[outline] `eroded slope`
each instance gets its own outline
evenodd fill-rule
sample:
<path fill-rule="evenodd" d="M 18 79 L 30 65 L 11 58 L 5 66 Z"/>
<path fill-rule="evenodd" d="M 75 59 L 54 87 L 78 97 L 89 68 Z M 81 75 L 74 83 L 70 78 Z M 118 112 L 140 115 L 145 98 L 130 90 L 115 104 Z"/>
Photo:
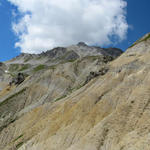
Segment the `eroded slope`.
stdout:
<path fill-rule="evenodd" d="M 150 40 L 148 38 L 137 45 L 130 48 L 121 56 L 113 62 L 109 64 L 109 71 L 104 75 L 93 79 L 87 84 L 59 101 L 52 101 L 36 108 L 24 114 L 1 131 L 0 136 L 0 149 L 8 150 L 8 149 L 31 150 L 134 150 L 149 150 L 150 146 L 150 72 Z M 137 51 L 134 49 L 140 47 Z"/>

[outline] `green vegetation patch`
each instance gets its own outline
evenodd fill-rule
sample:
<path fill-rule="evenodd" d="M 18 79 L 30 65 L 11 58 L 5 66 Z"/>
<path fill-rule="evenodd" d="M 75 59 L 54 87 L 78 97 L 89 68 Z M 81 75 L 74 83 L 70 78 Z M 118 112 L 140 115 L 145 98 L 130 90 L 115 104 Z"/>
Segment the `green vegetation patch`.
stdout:
<path fill-rule="evenodd" d="M 68 59 L 70 60 L 65 60 L 61 63 L 64 63 L 73 62 L 77 60 L 78 59 Z"/>
<path fill-rule="evenodd" d="M 93 61 L 98 59 L 103 57 L 101 56 L 88 56 L 84 58 L 92 59 Z"/>
<path fill-rule="evenodd" d="M 9 68 L 9 72 L 23 71 L 29 68 L 30 66 L 30 64 L 11 64 Z"/>
<path fill-rule="evenodd" d="M 8 74 L 12 77 L 16 77 L 17 76 L 13 73 L 9 72 Z"/>
<path fill-rule="evenodd" d="M 16 147 L 18 149 L 25 143 L 21 142 L 17 144 Z"/>
<path fill-rule="evenodd" d="M 49 66 L 48 69 L 54 69 L 52 70 L 56 69 L 57 65 L 51 65 L 53 66 Z"/>
<path fill-rule="evenodd" d="M 83 87 L 85 85 L 83 84 L 84 85 L 80 85 L 75 89 L 77 90 Z"/>
<path fill-rule="evenodd" d="M 70 88 L 70 93 L 72 93 L 72 92 L 77 90 L 83 87 L 85 84 L 81 84 L 83 85 L 78 85 L 78 86 L 71 89 Z"/>
<path fill-rule="evenodd" d="M 0 103 L 0 107 L 1 106 L 8 103 L 8 101 L 15 97 L 19 95 L 25 91 L 26 91 L 26 88 L 25 88 L 20 91 L 12 95 L 2 102 Z"/>
<path fill-rule="evenodd" d="M 9 68 L 9 71 L 12 72 L 19 70 L 20 66 L 19 64 L 11 64 Z"/>
<path fill-rule="evenodd" d="M 36 67 L 35 67 L 33 71 L 36 72 L 37 72 L 46 68 L 46 65 L 41 65 L 43 64 L 39 65 Z"/>
<path fill-rule="evenodd" d="M 23 137 L 23 134 L 22 134 L 16 138 L 13 142 L 17 141 L 18 140 Z"/>
<path fill-rule="evenodd" d="M 19 69 L 19 71 L 23 71 L 28 69 L 30 66 L 29 64 L 25 64 L 22 68 Z"/>
<path fill-rule="evenodd" d="M 55 100 L 55 102 L 60 100 L 66 97 L 68 95 L 64 95 L 60 97 Z"/>

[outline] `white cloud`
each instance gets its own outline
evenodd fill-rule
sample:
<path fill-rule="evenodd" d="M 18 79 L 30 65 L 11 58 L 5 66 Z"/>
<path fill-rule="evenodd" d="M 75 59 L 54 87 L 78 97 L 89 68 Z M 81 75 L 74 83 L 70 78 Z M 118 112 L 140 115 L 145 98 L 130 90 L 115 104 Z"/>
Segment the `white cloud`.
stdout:
<path fill-rule="evenodd" d="M 126 38 L 126 34 L 128 29 L 128 25 L 126 21 L 126 13 L 125 9 L 127 4 L 124 0 L 7 0 L 18 7 L 19 13 L 21 13 L 23 17 L 21 18 L 19 22 L 13 22 L 13 29 L 19 38 L 19 40 L 16 44 L 15 43 L 16 47 L 20 47 L 22 52 L 31 53 L 38 53 L 52 48 L 58 46 L 65 46 L 78 43 L 79 41 L 83 41 L 89 44 L 97 44 L 102 46 L 107 45 L 111 43 L 111 36 L 115 37 L 118 43 L 119 42 Z"/>

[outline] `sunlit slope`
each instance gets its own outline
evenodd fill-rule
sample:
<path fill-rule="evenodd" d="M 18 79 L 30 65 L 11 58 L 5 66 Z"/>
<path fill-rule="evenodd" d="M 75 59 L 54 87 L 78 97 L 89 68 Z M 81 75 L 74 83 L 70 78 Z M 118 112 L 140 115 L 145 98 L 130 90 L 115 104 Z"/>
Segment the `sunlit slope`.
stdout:
<path fill-rule="evenodd" d="M 150 146 L 150 58 L 150 38 L 145 38 L 139 42 L 138 42 L 130 48 L 122 55 L 120 57 L 109 64 L 109 71 L 104 75 L 91 79 L 87 84 L 67 95 L 66 97 L 49 102 L 34 108 L 29 111 L 21 114 L 0 132 L 0 149 L 7 150 L 13 149 L 24 150 L 134 150 L 149 150 Z"/>

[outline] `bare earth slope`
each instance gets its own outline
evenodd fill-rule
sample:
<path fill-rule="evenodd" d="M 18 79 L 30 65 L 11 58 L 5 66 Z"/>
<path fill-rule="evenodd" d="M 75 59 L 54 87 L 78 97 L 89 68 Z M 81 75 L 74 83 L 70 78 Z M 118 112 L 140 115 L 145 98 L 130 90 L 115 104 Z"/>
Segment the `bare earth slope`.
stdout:
<path fill-rule="evenodd" d="M 6 67 L 1 67 L 2 71 L 2 78 L 0 84 L 1 88 L 0 95 L 0 131 L 1 131 L 24 114 L 39 106 L 49 102 L 55 102 L 63 98 L 84 86 L 91 80 L 96 77 L 105 75 L 109 71 L 108 63 L 121 54 L 122 52 L 121 50 L 113 48 L 114 49 L 106 49 L 106 50 L 96 47 L 92 47 L 88 46 L 83 43 L 79 43 L 78 45 L 71 47 L 75 49 L 65 48 L 56 48 L 50 51 L 37 55 L 23 54 L 3 64 Z M 23 73 L 26 78 L 24 82 L 20 81 L 18 74 Z M 35 64 L 30 63 L 34 60 L 35 57 L 37 61 Z M 24 63 L 24 59 L 28 59 L 28 64 Z M 81 51 L 84 51 L 84 56 L 80 55 Z M 41 59 L 45 61 L 45 63 L 41 63 Z M 33 60 L 30 58 L 33 57 Z"/>
<path fill-rule="evenodd" d="M 109 70 L 106 74 L 98 76 L 90 81 L 82 87 L 74 91 L 63 98 L 48 102 L 41 105 L 37 105 L 35 108 L 29 109 L 21 113 L 17 113 L 17 116 L 1 129 L 0 136 L 0 149 L 5 150 L 84 150 L 150 150 L 150 58 L 150 34 L 148 34 L 131 47 L 121 56 L 107 65 Z M 33 81 L 30 79 L 26 79 L 22 85 L 18 85 L 20 90 L 22 86 L 22 91 L 14 96 L 18 101 L 16 109 L 23 107 L 28 103 L 21 104 L 21 99 L 28 89 L 24 89 L 28 82 Z M 38 85 L 28 91 L 32 92 L 27 95 L 30 97 L 35 94 L 38 89 Z M 8 107 L 5 102 L 10 101 L 7 97 L 7 101 L 0 103 L 0 110 L 2 109 L 6 110 Z M 44 87 L 40 89 L 39 94 L 43 92 Z M 1 116 L 1 120 L 6 119 L 4 115 Z M 12 87 L 12 91 L 18 88 Z M 42 80 L 44 80 L 44 76 L 42 76 Z M 50 97 L 46 97 L 47 101 Z"/>

